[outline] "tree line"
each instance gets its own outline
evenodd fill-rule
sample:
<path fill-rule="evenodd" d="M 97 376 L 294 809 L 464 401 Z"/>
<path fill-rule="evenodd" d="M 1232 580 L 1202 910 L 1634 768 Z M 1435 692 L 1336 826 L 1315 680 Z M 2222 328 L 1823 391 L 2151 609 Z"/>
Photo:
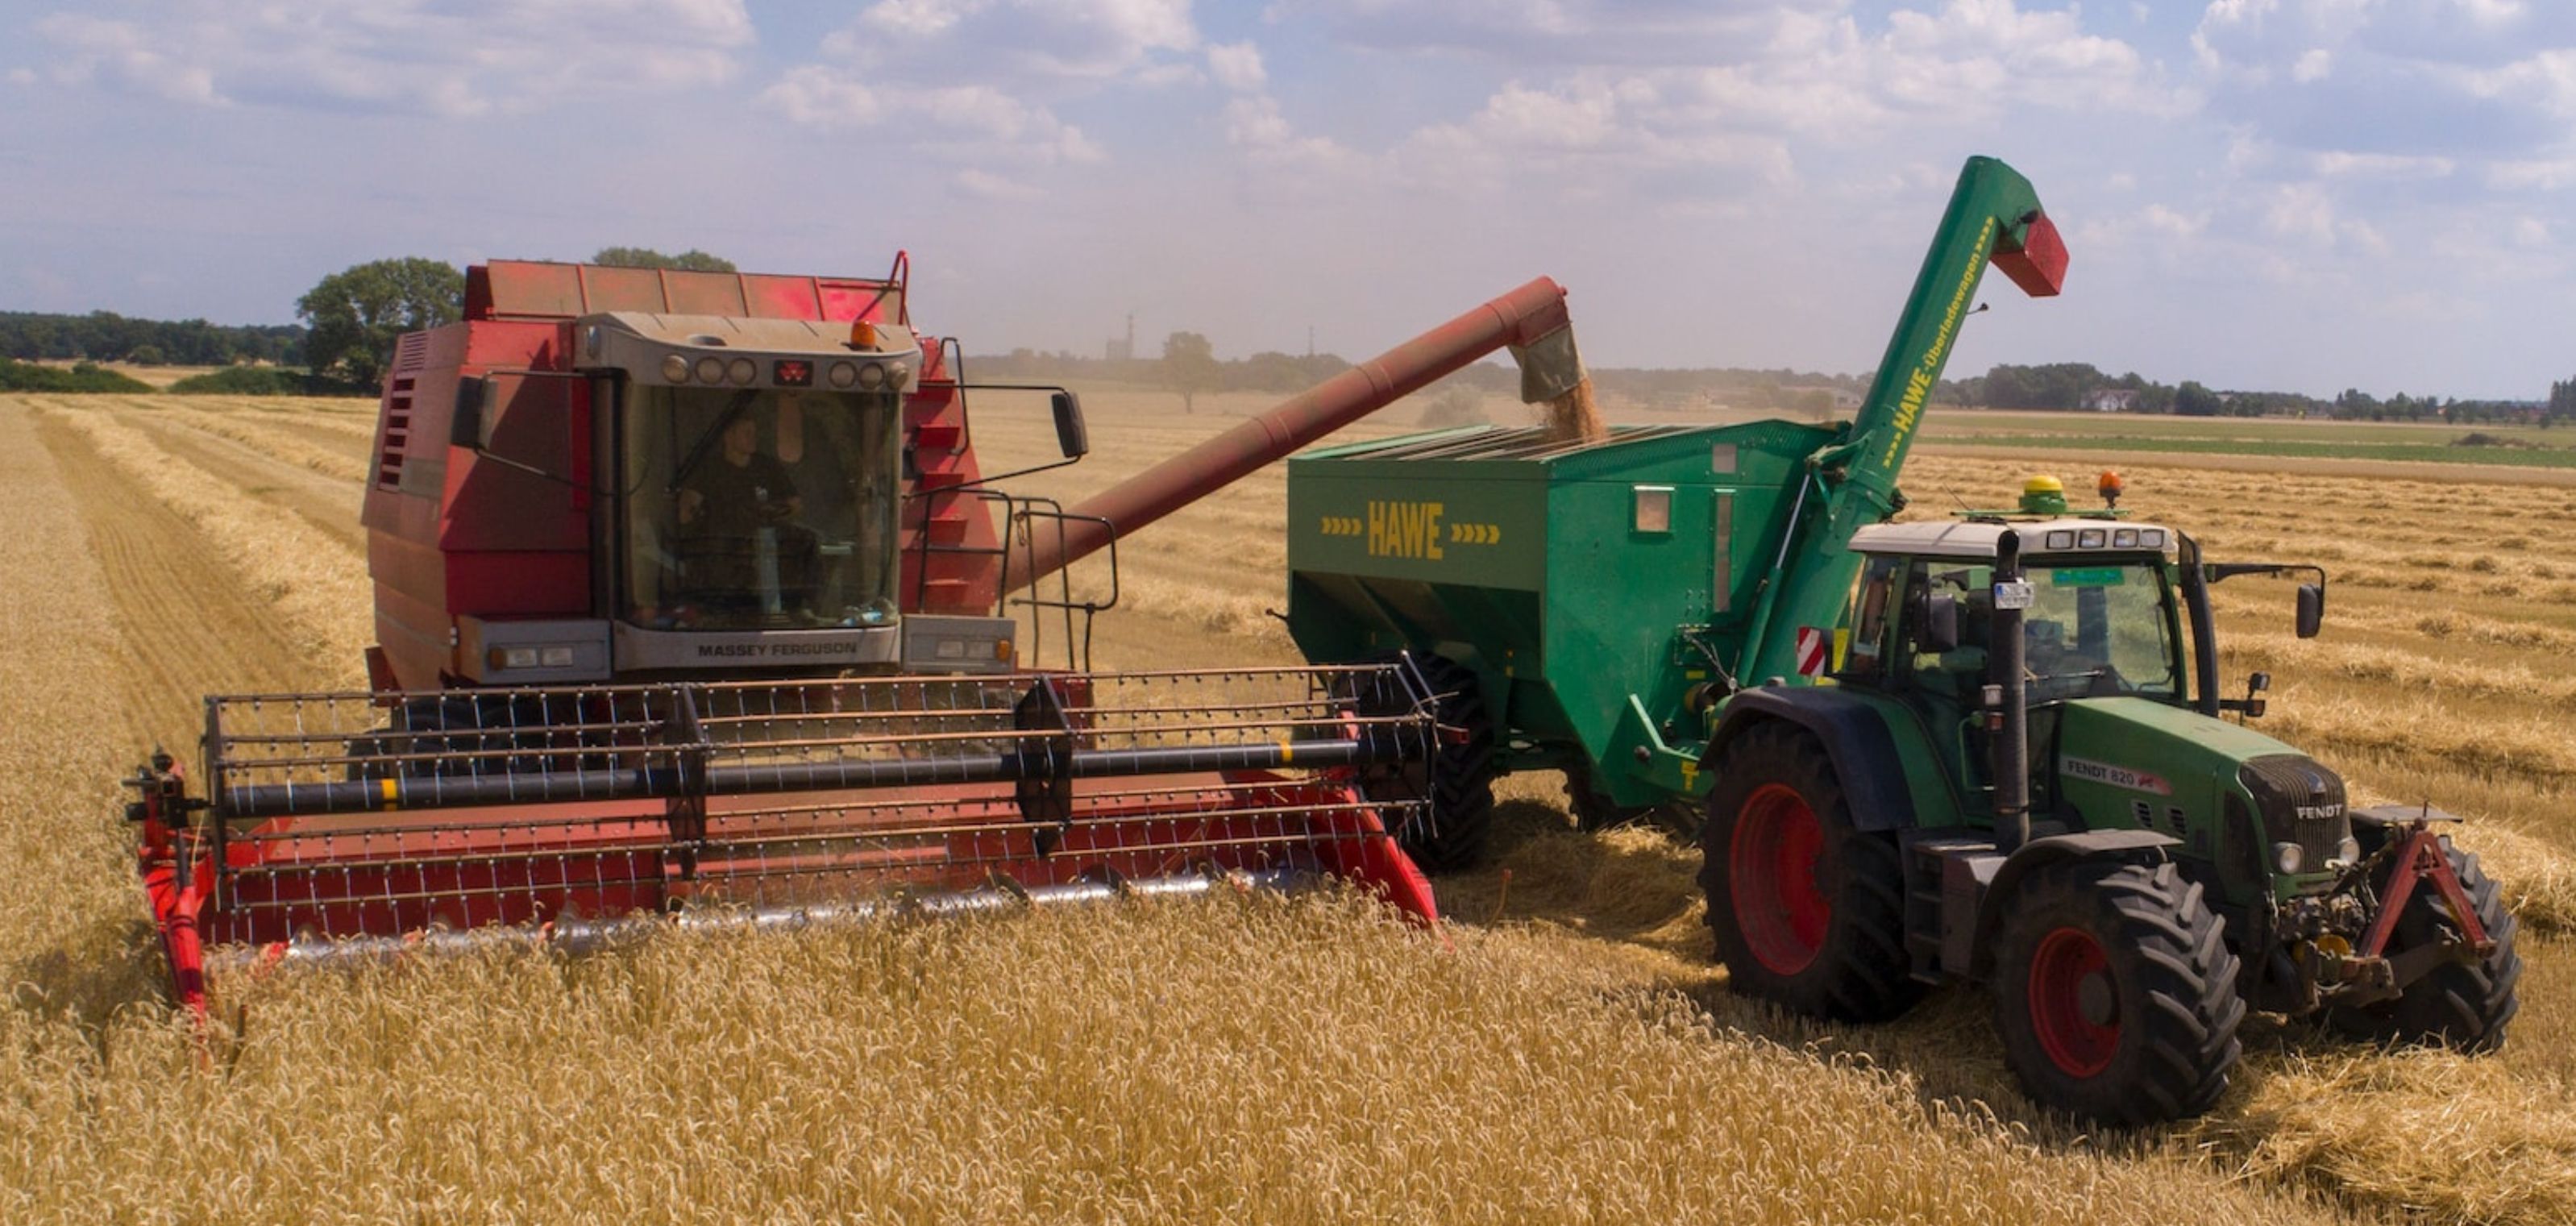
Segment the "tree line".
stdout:
<path fill-rule="evenodd" d="M 82 315 L 0 311 L 0 356 L 23 361 L 111 361 L 145 365 L 226 365 L 242 361 L 300 365 L 305 328 L 295 325 L 220 326 L 201 319 L 166 321 L 131 318 L 103 310 Z"/>

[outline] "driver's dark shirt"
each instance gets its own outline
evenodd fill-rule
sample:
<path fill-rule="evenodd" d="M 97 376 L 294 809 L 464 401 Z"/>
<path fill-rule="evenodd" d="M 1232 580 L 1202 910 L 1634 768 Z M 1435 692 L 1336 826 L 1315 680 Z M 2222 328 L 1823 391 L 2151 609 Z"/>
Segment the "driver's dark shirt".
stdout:
<path fill-rule="evenodd" d="M 702 466 L 701 470 L 688 484 L 704 499 L 695 520 L 685 528 L 693 535 L 721 537 L 748 537 L 766 524 L 759 511 L 764 504 L 780 504 L 798 495 L 786 465 L 770 455 L 756 451 L 739 467 L 720 454 Z"/>

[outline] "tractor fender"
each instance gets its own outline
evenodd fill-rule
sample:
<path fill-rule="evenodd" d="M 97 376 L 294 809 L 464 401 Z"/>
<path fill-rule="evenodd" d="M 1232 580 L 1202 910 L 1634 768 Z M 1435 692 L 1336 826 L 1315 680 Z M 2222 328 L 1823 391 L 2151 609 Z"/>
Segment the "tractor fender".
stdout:
<path fill-rule="evenodd" d="M 1758 722 L 1778 719 L 1796 725 L 1818 738 L 1836 768 L 1857 830 L 1879 832 L 1911 828 L 1916 822 L 1915 807 L 1892 734 L 1879 710 L 1863 700 L 1827 687 L 1771 687 L 1743 690 L 1733 696 L 1699 760 L 1700 769 L 1713 771 L 1725 747 Z"/>
<path fill-rule="evenodd" d="M 2181 840 L 2152 831 L 2137 829 L 2104 829 L 2034 838 L 2007 857 L 1981 894 L 1970 961 L 1972 975 L 1981 980 L 1991 974 L 1994 938 L 2022 877 L 2047 866 L 2077 860 L 2094 859 L 2150 865 L 2165 859 L 2164 849 L 2181 845 Z"/>

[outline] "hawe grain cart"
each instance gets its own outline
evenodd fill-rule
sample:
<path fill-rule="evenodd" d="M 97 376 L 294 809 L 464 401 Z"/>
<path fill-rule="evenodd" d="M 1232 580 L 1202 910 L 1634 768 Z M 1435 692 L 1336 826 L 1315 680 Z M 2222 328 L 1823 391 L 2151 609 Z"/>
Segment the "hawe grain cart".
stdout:
<path fill-rule="evenodd" d="M 378 633 L 368 693 L 220 696 L 206 701 L 201 797 L 163 753 L 136 775 L 141 871 L 170 956 L 175 995 L 202 1011 L 208 947 L 263 961 L 350 957 L 506 935 L 573 949 L 674 923 L 794 925 L 900 907 L 937 910 L 1341 875 L 1364 881 L 1427 922 L 1431 893 L 1389 831 L 1431 821 L 1424 799 L 1354 789 L 1357 771 L 1418 761 L 1438 747 L 1431 693 L 1407 665 L 1088 673 L 1089 618 L 1114 601 L 1115 539 L 1503 345 L 1524 358 L 1533 395 L 1559 395 L 1580 379 L 1560 287 L 1542 277 L 1072 509 L 1002 492 L 977 464 L 961 349 L 912 327 L 906 262 L 879 279 L 733 275 L 501 261 L 469 270 L 464 322 L 402 337 L 386 381 L 365 510 Z M 1052 389 L 1061 464 L 1088 450 L 1078 401 Z M 1078 586 L 1067 566 L 1107 567 Z"/>
<path fill-rule="evenodd" d="M 2073 513 L 2054 480 L 2036 482 L 2013 509 L 1896 525 L 1898 471 L 1988 262 L 2033 295 L 2058 292 L 2067 256 L 2028 182 L 2000 162 L 1970 160 L 1856 421 L 1619 428 L 1592 442 L 1534 429 L 1472 429 L 1339 446 L 1290 461 L 1290 628 L 1310 660 L 1361 662 L 1409 652 L 1442 696 L 1443 720 L 1475 732 L 1424 763 L 1371 768 L 1373 785 L 1426 784 L 1448 818 L 1421 859 L 1438 868 L 1476 855 L 1495 773 L 1561 768 L 1590 821 L 1682 801 L 1705 814 L 1703 880 L 1719 954 L 1739 987 L 1811 1014 L 1854 1021 L 1891 1018 L 1951 979 L 1988 984 L 2011 1065 L 2036 1099 L 2100 1120 L 2138 1122 L 2201 1112 L 2225 1087 L 2248 1002 L 2376 1038 L 2494 1048 L 2515 1011 L 2514 921 L 2475 861 L 2432 833 L 2429 808 L 2351 810 L 2335 772 L 2248 726 L 2269 680 L 2255 673 L 2245 699 L 2222 698 L 2208 588 L 2231 577 L 2312 572 L 2312 567 L 2207 562 L 2184 532 L 2105 511 Z M 2298 634 L 2317 633 L 2325 576 L 2297 588 Z"/>

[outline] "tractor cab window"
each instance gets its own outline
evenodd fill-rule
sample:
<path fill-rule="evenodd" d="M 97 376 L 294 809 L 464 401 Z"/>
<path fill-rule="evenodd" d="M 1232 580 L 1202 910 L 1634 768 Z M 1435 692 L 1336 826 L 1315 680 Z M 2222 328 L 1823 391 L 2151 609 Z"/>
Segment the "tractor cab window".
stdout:
<path fill-rule="evenodd" d="M 620 424 L 620 476 L 624 547 L 621 617 L 650 628 L 723 630 L 855 627 L 890 623 L 897 607 L 896 512 L 901 472 L 899 401 L 892 395 L 634 386 Z"/>
<path fill-rule="evenodd" d="M 2031 565 L 2024 568 L 2035 599 L 2024 613 L 2023 638 L 2030 699 L 2038 703 L 2090 696 L 2131 695 L 2171 699 L 2180 695 L 2181 662 L 2172 634 L 2172 598 L 2159 566 L 2133 563 L 2093 565 Z M 1992 567 L 1917 560 L 1908 585 L 1907 636 L 1911 672 L 1919 685 L 1952 692 L 1965 701 L 1985 682 L 1992 603 Z M 1959 602 L 1958 646 L 1939 653 L 1922 650 L 1919 627 L 1930 597 L 1944 595 Z"/>
<path fill-rule="evenodd" d="M 1888 557 L 1871 557 L 1858 582 L 1847 623 L 1852 630 L 1839 677 L 1856 682 L 1874 682 L 1884 675 L 1888 633 L 1896 583 L 1904 576 L 1902 559 Z"/>

